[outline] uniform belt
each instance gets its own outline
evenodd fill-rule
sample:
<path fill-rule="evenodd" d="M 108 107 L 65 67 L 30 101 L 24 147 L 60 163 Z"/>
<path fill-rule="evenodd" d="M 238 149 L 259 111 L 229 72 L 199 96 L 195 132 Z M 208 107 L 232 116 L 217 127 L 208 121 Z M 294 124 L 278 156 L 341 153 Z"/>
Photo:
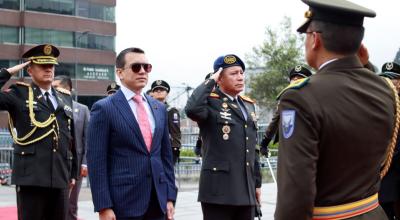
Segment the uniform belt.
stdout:
<path fill-rule="evenodd" d="M 314 207 L 313 214 L 313 220 L 335 220 L 346 219 L 360 215 L 368 212 L 378 207 L 379 206 L 378 199 L 378 195 L 377 193 L 373 195 L 364 199 L 354 202 L 341 205 L 334 206 L 320 207 Z"/>

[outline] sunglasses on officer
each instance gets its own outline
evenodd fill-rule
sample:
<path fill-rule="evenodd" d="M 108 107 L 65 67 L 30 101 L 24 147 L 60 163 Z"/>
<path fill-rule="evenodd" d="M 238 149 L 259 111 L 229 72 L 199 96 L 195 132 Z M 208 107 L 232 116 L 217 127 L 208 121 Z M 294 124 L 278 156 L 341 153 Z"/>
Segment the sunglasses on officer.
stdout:
<path fill-rule="evenodd" d="M 130 65 L 131 70 L 135 73 L 136 73 L 140 72 L 141 68 L 143 68 L 145 72 L 150 73 L 152 69 L 152 65 L 148 63 L 134 63 Z"/>

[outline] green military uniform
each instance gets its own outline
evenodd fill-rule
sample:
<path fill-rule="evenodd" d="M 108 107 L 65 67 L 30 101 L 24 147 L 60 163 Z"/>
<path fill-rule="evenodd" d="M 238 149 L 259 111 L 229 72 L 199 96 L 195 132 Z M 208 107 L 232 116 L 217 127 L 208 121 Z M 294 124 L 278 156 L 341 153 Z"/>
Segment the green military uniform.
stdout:
<path fill-rule="evenodd" d="M 256 154 L 257 132 L 257 126 L 254 103 L 248 98 L 239 98 L 245 106 L 247 112 L 246 121 L 237 103 L 233 101 L 218 89 L 211 93 L 216 84 L 214 80 L 208 80 L 195 89 L 188 101 L 185 109 L 188 117 L 197 122 L 200 128 L 203 142 L 202 149 L 203 162 L 200 179 L 199 194 L 198 201 L 208 203 L 242 206 L 256 204 L 255 193 L 255 189 L 261 187 L 261 179 L 258 154 Z"/>
<path fill-rule="evenodd" d="M 77 179 L 78 171 L 75 149 L 73 139 L 73 123 L 72 100 L 69 91 L 50 89 L 57 102 L 56 109 L 48 104 L 40 88 L 34 83 L 16 83 L 4 92 L 0 92 L 0 109 L 8 111 L 10 116 L 9 123 L 14 142 L 14 157 L 12 179 L 12 183 L 17 185 L 17 199 L 19 219 L 64 219 L 67 210 L 68 190 L 70 179 Z M 44 55 L 37 59 L 32 58 L 31 62 L 35 64 L 53 64 L 54 60 L 51 45 L 41 45 L 30 50 L 37 54 L 37 50 L 50 50 L 49 54 Z M 0 74 L 0 87 L 4 86 L 11 76 L 6 69 L 1 69 Z M 45 216 L 40 217 L 44 212 Z"/>
<path fill-rule="evenodd" d="M 320 69 L 310 78 L 308 82 L 297 88 L 288 88 L 281 94 L 279 109 L 280 115 L 278 169 L 277 181 L 278 190 L 275 220 L 291 220 L 295 219 L 310 220 L 326 219 L 383 220 L 387 218 L 378 201 L 378 194 L 381 176 L 380 171 L 386 158 L 386 153 L 394 131 L 396 107 L 395 102 L 396 93 L 391 83 L 378 76 L 363 66 L 353 49 L 343 50 L 342 54 L 324 46 L 324 43 L 334 44 L 334 39 L 325 41 L 324 34 L 333 24 L 346 30 L 357 30 L 356 36 L 362 36 L 362 23 L 365 16 L 376 16 L 373 11 L 344 0 L 302 0 L 311 7 L 306 14 L 307 22 L 297 30 L 307 34 L 306 41 L 307 56 L 309 63 Z M 320 49 L 313 48 L 318 40 L 320 40 Z M 339 47 L 346 47 L 342 41 Z M 320 58 L 324 52 L 326 58 Z M 361 39 L 353 39 L 361 43 Z"/>

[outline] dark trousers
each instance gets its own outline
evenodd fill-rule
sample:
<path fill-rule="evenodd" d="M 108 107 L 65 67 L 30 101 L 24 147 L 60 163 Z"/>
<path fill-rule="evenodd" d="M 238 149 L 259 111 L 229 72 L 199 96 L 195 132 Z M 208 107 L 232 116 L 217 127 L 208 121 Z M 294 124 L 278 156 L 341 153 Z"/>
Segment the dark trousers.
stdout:
<path fill-rule="evenodd" d="M 180 149 L 176 147 L 173 147 L 172 149 L 173 163 L 174 165 L 178 162 L 180 153 Z"/>
<path fill-rule="evenodd" d="M 224 205 L 205 203 L 202 202 L 201 205 L 202 206 L 203 218 L 205 220 L 254 220 L 254 206 L 242 206 Z"/>
<path fill-rule="evenodd" d="M 68 220 L 77 220 L 78 218 L 77 212 L 78 210 L 78 200 L 81 187 L 82 183 L 82 177 L 79 177 L 75 185 L 72 189 L 69 198 L 69 205 L 68 216 Z"/>
<path fill-rule="evenodd" d="M 18 220 L 66 220 L 67 213 L 68 207 L 68 189 L 49 188 L 45 187 L 29 186 L 16 186 L 17 196 L 17 200 Z"/>
<path fill-rule="evenodd" d="M 164 214 L 160 207 L 157 196 L 155 187 L 153 186 L 150 199 L 149 206 L 146 212 L 143 216 L 127 218 L 121 218 L 117 216 L 117 220 L 165 220 L 166 218 L 166 214 Z"/>

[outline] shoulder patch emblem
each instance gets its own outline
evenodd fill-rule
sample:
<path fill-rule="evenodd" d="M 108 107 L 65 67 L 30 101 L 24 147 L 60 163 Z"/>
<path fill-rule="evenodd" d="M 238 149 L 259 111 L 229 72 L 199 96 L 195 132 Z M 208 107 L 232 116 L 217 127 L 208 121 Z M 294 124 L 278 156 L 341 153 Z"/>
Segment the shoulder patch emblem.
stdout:
<path fill-rule="evenodd" d="M 295 110 L 283 110 L 281 114 L 281 124 L 284 138 L 287 139 L 291 137 L 293 133 L 295 125 Z"/>
<path fill-rule="evenodd" d="M 59 92 L 70 96 L 71 94 L 71 92 L 65 89 L 59 87 L 55 89 Z"/>
<path fill-rule="evenodd" d="M 16 82 L 17 85 L 26 86 L 26 87 L 30 87 L 30 84 L 23 82 Z"/>
<path fill-rule="evenodd" d="M 217 93 L 211 92 L 213 93 L 210 93 L 209 97 L 214 98 L 219 98 L 220 97 Z"/>
<path fill-rule="evenodd" d="M 249 102 L 253 104 L 256 103 L 253 99 L 249 98 L 248 96 L 240 95 L 241 98 L 245 101 Z"/>
<path fill-rule="evenodd" d="M 303 87 L 308 83 L 309 79 L 308 77 L 306 78 L 296 80 L 291 83 L 284 89 L 280 92 L 276 98 L 278 101 L 279 99 L 282 95 L 286 91 L 290 89 L 299 89 Z"/>

